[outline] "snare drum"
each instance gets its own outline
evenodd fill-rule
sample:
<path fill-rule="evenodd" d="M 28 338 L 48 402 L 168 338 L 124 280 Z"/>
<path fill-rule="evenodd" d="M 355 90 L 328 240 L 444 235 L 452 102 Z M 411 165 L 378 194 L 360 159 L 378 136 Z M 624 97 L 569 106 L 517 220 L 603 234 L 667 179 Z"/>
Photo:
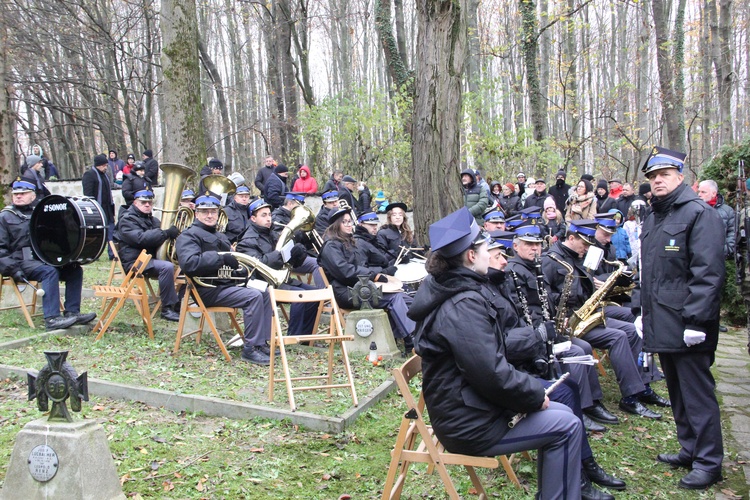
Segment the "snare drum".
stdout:
<path fill-rule="evenodd" d="M 106 218 L 100 205 L 91 198 L 66 197 L 58 195 L 49 195 L 41 200 L 34 209 L 30 222 L 30 236 L 32 249 L 40 260 L 51 266 L 62 266 L 71 262 L 86 264 L 97 260 L 107 245 Z"/>
<path fill-rule="evenodd" d="M 404 285 L 404 290 L 409 293 L 415 293 L 421 283 L 427 275 L 427 273 L 424 261 L 413 260 L 407 263 L 398 265 L 395 275 Z"/>

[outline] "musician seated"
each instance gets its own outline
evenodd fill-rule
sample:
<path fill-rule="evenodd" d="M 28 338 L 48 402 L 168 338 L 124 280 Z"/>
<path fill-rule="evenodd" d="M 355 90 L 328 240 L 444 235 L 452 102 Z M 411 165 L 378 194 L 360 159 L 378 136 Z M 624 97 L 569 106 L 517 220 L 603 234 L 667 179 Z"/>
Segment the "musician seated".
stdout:
<path fill-rule="evenodd" d="M 224 210 L 227 215 L 227 225 L 224 233 L 229 239 L 231 243 L 237 242 L 240 237 L 248 226 L 249 222 L 248 205 L 249 207 L 251 196 L 250 190 L 246 185 L 237 187 L 234 195 L 232 201 L 225 205 Z"/>
<path fill-rule="evenodd" d="M 302 194 L 289 192 L 285 194 L 283 205 L 275 209 L 271 214 L 272 220 L 272 228 L 277 234 L 277 238 L 281 234 L 292 219 L 292 212 L 296 207 L 304 205 L 305 199 Z M 303 261 L 295 264 L 292 271 L 301 274 L 312 274 L 316 289 L 321 289 L 325 287 L 322 277 L 318 271 L 319 267 L 315 258 L 308 255 Z M 313 247 L 311 240 L 303 231 L 297 230 L 293 233 L 294 243 L 301 243 L 309 254 Z"/>
<path fill-rule="evenodd" d="M 330 190 L 323 193 L 321 197 L 323 204 L 316 217 L 314 228 L 318 233 L 319 235 L 323 235 L 329 224 L 328 217 L 332 211 L 336 211 L 339 207 L 339 203 L 338 191 L 334 190 Z"/>
<path fill-rule="evenodd" d="M 366 212 L 357 218 L 359 224 L 355 227 L 354 236 L 358 249 L 364 254 L 367 267 L 379 267 L 383 268 L 384 273 L 388 275 L 394 275 L 396 271 L 396 266 L 392 266 L 387 255 L 377 244 L 377 240 L 379 220 L 378 215 L 373 212 Z"/>
<path fill-rule="evenodd" d="M 531 319 L 532 325 L 536 328 L 545 321 L 545 317 L 552 318 L 551 304 L 543 306 L 539 285 L 545 287 L 542 292 L 547 291 L 547 301 L 549 301 L 549 293 L 546 289 L 543 275 L 537 276 L 542 273 L 540 260 L 542 249 L 542 229 L 537 225 L 527 223 L 517 228 L 512 244 L 515 255 L 508 261 L 507 270 L 511 278 L 508 285 L 514 304 L 523 304 L 519 297 L 523 294 Z M 618 418 L 607 410 L 603 403 L 603 393 L 599 382 L 597 369 L 594 365 L 572 364 L 565 364 L 563 368 L 571 374 L 571 378 L 577 383 L 584 416 L 583 422 L 587 430 L 602 432 L 607 429 L 599 424 L 618 424 Z M 574 357 L 592 354 L 592 348 L 585 340 L 573 337 L 571 347 L 559 357 Z"/>
<path fill-rule="evenodd" d="M 546 343 L 548 339 L 554 341 L 556 334 L 553 321 L 541 322 L 536 328 L 521 315 L 527 314 L 522 307 L 520 312 L 516 305 L 520 302 L 510 293 L 514 286 L 509 281 L 505 272 L 508 262 L 506 239 L 493 239 L 487 244 L 490 257 L 489 269 L 487 276 L 491 284 L 495 285 L 498 295 L 492 294 L 492 305 L 499 313 L 498 317 L 505 331 L 507 358 L 515 367 L 538 378 L 544 378 L 543 385 L 548 388 L 561 374 L 561 367 L 553 353 L 551 344 Z M 613 489 L 620 490 L 627 488 L 625 482 L 605 472 L 595 459 L 587 436 L 584 432 L 581 453 L 582 498 L 614 498 L 595 489 L 591 482 Z M 562 385 L 549 395 L 550 400 L 564 404 L 570 408 L 586 427 L 587 418 L 582 411 L 581 395 L 582 390 L 577 381 L 583 378 L 585 365 L 575 364 L 567 364 L 566 369 L 576 371 L 576 376 L 571 375 Z M 518 227 L 520 236 L 533 241 L 541 249 L 541 233 L 538 226 L 534 224 Z M 577 349 L 576 355 L 582 355 L 584 351 Z"/>
<path fill-rule="evenodd" d="M 287 263 L 292 267 L 304 262 L 307 257 L 305 246 L 296 242 L 288 254 L 275 249 L 279 237 L 272 229 L 271 206 L 261 198 L 250 204 L 250 223 L 242 238 L 237 245 L 237 252 L 245 254 L 257 259 L 266 266 L 275 270 L 282 270 Z M 312 302 L 310 303 L 296 303 L 291 305 L 288 335 L 304 335 L 312 333 L 319 303 Z M 309 290 L 316 287 L 302 283 L 298 280 L 292 280 L 279 287 L 285 290 Z M 256 277 L 261 277 L 259 274 L 256 270 Z"/>
<path fill-rule="evenodd" d="M 97 318 L 95 313 L 82 314 L 80 311 L 83 274 L 82 266 L 76 261 L 60 267 L 53 267 L 38 260 L 32 251 L 30 235 L 30 218 L 37 201 L 34 183 L 19 179 L 12 184 L 12 205 L 4 208 L 0 213 L 0 275 L 13 278 L 18 284 L 28 280 L 41 281 L 44 292 L 42 303 L 46 330 L 66 329 L 76 324 L 86 324 Z M 60 316 L 60 294 L 59 281 L 65 281 L 65 314 Z"/>
<path fill-rule="evenodd" d="M 118 213 L 118 220 L 133 203 L 136 192 L 144 190 L 150 190 L 151 188 L 149 181 L 145 177 L 145 166 L 141 161 L 133 166 L 130 173 L 124 175 L 124 178 L 121 191 L 125 204 L 120 206 Z"/>
<path fill-rule="evenodd" d="M 594 279 L 589 270 L 584 265 L 584 258 L 590 246 L 594 244 L 597 222 L 593 220 L 577 220 L 570 223 L 565 240 L 554 243 L 542 260 L 542 264 L 546 282 L 549 287 L 551 301 L 558 307 L 566 307 L 569 318 L 586 304 L 588 310 L 580 313 L 584 319 L 592 318 L 601 305 L 588 302 L 595 291 Z M 622 397 L 619 404 L 620 409 L 629 413 L 653 419 L 660 419 L 662 415 L 646 407 L 643 403 L 655 404 L 659 406 L 667 406 L 668 402 L 653 391 L 647 384 L 646 376 L 637 363 L 642 346 L 642 342 L 635 333 L 633 323 L 608 318 L 605 324 L 600 321 L 585 334 L 585 339 L 592 347 L 608 350 L 610 362 L 615 373 Z M 573 267 L 573 280 L 570 288 L 567 302 L 561 305 L 560 300 L 568 270 L 557 260 L 561 260 Z"/>
<path fill-rule="evenodd" d="M 496 208 L 492 208 L 485 212 L 483 217 L 484 221 L 484 227 L 485 231 L 489 232 L 494 231 L 506 231 L 506 222 L 504 213 L 500 209 Z"/>
<path fill-rule="evenodd" d="M 412 247 L 414 242 L 414 234 L 410 227 L 406 218 L 406 213 L 407 205 L 401 202 L 395 202 L 387 205 L 386 210 L 387 222 L 379 229 L 377 238 L 378 244 L 387 255 L 391 265 L 396 265 L 400 255 L 400 263 L 408 263 L 410 259 L 410 252 L 402 253 L 403 248 L 407 249 Z"/>
<path fill-rule="evenodd" d="M 199 279 L 203 282 L 210 281 L 216 287 L 204 286 L 196 283 L 198 293 L 206 306 L 217 306 L 241 308 L 243 312 L 244 326 L 244 346 L 241 359 L 255 364 L 266 365 L 270 364 L 270 349 L 267 343 L 270 339 L 272 315 L 269 293 L 243 286 L 247 278 L 246 270 L 240 267 L 238 260 L 230 254 L 231 244 L 224 234 L 216 231 L 220 205 L 220 199 L 207 194 L 196 199 L 195 222 L 180 234 L 176 241 L 176 250 L 180 267 L 187 276 Z M 232 279 L 210 279 L 218 277 L 220 269 L 226 267 L 232 270 Z"/>
<path fill-rule="evenodd" d="M 346 309 L 354 309 L 349 287 L 353 287 L 358 281 L 358 276 L 368 276 L 371 281 L 378 283 L 387 283 L 388 279 L 383 268 L 375 266 L 371 267 L 365 262 L 353 236 L 354 222 L 351 216 L 351 209 L 347 206 L 334 212 L 329 216 L 330 224 L 324 236 L 324 243 L 318 259 L 320 264 L 329 278 L 338 305 Z M 395 339 L 403 338 L 405 354 L 409 354 L 413 347 L 412 336 L 414 323 L 406 314 L 412 299 L 402 292 L 383 294 L 377 307 L 387 310 Z"/>
<path fill-rule="evenodd" d="M 173 225 L 165 231 L 160 228 L 161 221 L 153 216 L 154 193 L 149 190 L 142 190 L 134 193 L 134 200 L 130 208 L 122 215 L 117 224 L 114 239 L 119 245 L 119 252 L 124 270 L 128 272 L 140 254 L 143 249 L 153 256 L 143 273 L 146 276 L 158 278 L 161 303 L 161 317 L 168 321 L 179 322 L 179 300 L 175 290 L 174 278 L 175 270 L 173 263 L 168 261 L 155 259 L 160 246 L 170 239 L 175 239 L 179 234 L 178 228 Z"/>
<path fill-rule="evenodd" d="M 418 290 L 408 315 L 416 321 L 415 350 L 422 358 L 423 379 L 422 388 L 434 432 L 449 452 L 481 456 L 494 456 L 538 448 L 538 499 L 581 498 L 581 471 L 580 467 L 583 426 L 570 409 L 562 404 L 550 401 L 540 380 L 516 369 L 507 361 L 504 328 L 499 319 L 489 313 L 494 310 L 485 288 L 490 258 L 487 241 L 469 211 L 465 207 L 430 226 L 431 255 L 427 264 L 429 274 Z M 528 414 L 510 429 L 509 424 L 517 413 Z"/>
<path fill-rule="evenodd" d="M 190 189 L 187 189 L 182 191 L 180 202 L 180 206 L 184 207 L 189 208 L 194 211 L 195 205 L 194 201 L 196 197 L 194 191 Z"/>

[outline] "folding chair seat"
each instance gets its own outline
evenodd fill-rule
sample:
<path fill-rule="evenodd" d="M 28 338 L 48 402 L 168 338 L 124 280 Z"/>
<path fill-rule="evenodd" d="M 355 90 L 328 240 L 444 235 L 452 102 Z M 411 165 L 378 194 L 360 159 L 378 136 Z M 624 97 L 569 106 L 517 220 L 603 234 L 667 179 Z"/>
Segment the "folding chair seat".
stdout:
<path fill-rule="evenodd" d="M 423 417 L 425 408 L 424 396 L 421 391 L 416 402 L 409 386 L 410 381 L 421 373 L 421 358 L 415 355 L 398 368 L 393 368 L 392 373 L 407 407 L 403 417 L 394 448 L 391 453 L 392 457 L 382 496 L 382 500 L 399 499 L 403 489 L 408 471 L 412 463 L 427 463 L 429 474 L 437 469 L 448 495 L 452 499 L 460 498 L 445 465 L 460 465 L 464 466 L 480 499 L 487 499 L 487 495 L 474 468 L 479 467 L 495 469 L 502 464 L 511 481 L 520 487 L 518 480 L 507 456 L 501 456 L 499 460 L 493 457 L 482 457 L 449 453 L 435 436 L 431 426 L 426 424 Z M 527 452 L 523 452 L 526 457 L 530 458 Z"/>
<path fill-rule="evenodd" d="M 322 313 L 327 313 L 332 315 L 333 309 L 330 302 L 328 302 L 321 308 L 319 308 L 318 314 L 316 318 L 316 325 L 319 323 Z M 338 313 L 337 313 L 339 322 L 343 325 L 345 324 L 345 318 L 351 311 L 347 309 L 341 308 L 337 306 Z M 320 266 L 319 270 L 321 277 L 326 288 L 331 286 L 323 268 Z M 335 298 L 331 301 L 335 302 Z"/>
<path fill-rule="evenodd" d="M 123 279 L 127 274 L 124 270 L 119 253 L 119 245 L 113 241 L 109 241 L 108 243 L 114 258 L 111 260 L 110 269 L 107 280 L 106 285 L 111 286 L 116 279 Z M 149 294 L 149 304 L 151 307 L 151 318 L 153 319 L 161 306 L 161 300 L 159 295 L 155 292 L 151 280 L 155 278 L 144 276 L 145 283 Z M 102 313 L 107 303 L 107 298 L 103 298 L 101 308 Z M 139 307 L 138 303 L 135 307 Z"/>
<path fill-rule="evenodd" d="M 176 334 L 176 340 L 173 354 L 177 353 L 183 339 L 191 335 L 196 335 L 196 344 L 200 343 L 204 327 L 207 324 L 213 335 L 222 353 L 227 361 L 231 362 L 231 358 L 222 339 L 211 314 L 222 313 L 228 314 L 233 328 L 242 337 L 244 333 L 236 318 L 237 314 L 237 308 L 216 306 L 206 307 L 197 290 L 194 281 L 186 275 L 180 277 L 184 282 L 185 290 L 180 309 L 180 317 Z M 188 313 L 196 313 L 200 314 L 198 329 L 188 332 L 184 332 Z"/>
<path fill-rule="evenodd" d="M 150 261 L 151 256 L 143 250 L 119 286 L 113 285 L 98 285 L 93 287 L 95 296 L 104 298 L 105 306 L 99 320 L 94 328 L 94 333 L 98 332 L 95 341 L 100 340 L 128 299 L 133 301 L 147 329 L 150 339 L 154 339 L 153 329 L 148 299 L 147 282 L 143 275 L 143 271 Z"/>
<path fill-rule="evenodd" d="M 269 286 L 269 292 L 273 313 L 270 351 L 273 353 L 278 346 L 280 353 L 282 377 L 275 376 L 276 357 L 271 355 L 269 371 L 269 401 L 273 401 L 275 383 L 283 381 L 286 386 L 290 409 L 296 411 L 294 391 L 326 390 L 329 397 L 333 388 L 349 388 L 354 406 L 358 406 L 358 402 L 353 377 L 346 347 L 342 342 L 354 340 L 352 336 L 344 336 L 338 309 L 331 286 L 323 289 L 311 290 L 278 290 Z M 316 376 L 292 376 L 286 345 L 322 342 L 328 344 L 327 374 Z M 283 335 L 278 310 L 279 304 L 308 303 L 319 302 L 317 317 L 313 331 L 317 333 L 309 335 Z M 334 383 L 334 357 L 336 344 L 341 347 L 341 361 L 346 379 L 346 383 Z M 318 323 L 322 309 L 327 305 L 331 308 L 331 320 L 327 332 L 318 333 Z M 314 383 L 314 385 L 294 385 L 294 382 Z"/>
<path fill-rule="evenodd" d="M 13 278 L 0 275 L 0 302 L 2 299 L 2 291 L 4 286 L 10 286 L 16 298 L 18 305 L 5 306 L 0 308 L 0 311 L 16 309 L 20 309 L 24 316 L 30 328 L 35 328 L 32 317 L 41 315 L 41 312 L 37 313 L 37 294 L 32 292 L 30 302 L 25 299 L 18 283 L 15 282 Z M 39 289 L 40 283 L 30 280 L 29 283 Z"/>

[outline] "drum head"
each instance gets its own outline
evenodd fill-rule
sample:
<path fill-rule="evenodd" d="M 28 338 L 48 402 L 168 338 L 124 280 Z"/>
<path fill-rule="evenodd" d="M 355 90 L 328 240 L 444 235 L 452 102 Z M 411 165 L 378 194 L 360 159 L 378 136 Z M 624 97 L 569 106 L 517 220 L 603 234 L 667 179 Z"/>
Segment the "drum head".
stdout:
<path fill-rule="evenodd" d="M 68 198 L 57 195 L 51 195 L 42 199 L 34 209 L 30 223 L 30 236 L 32 248 L 39 259 L 51 266 L 62 266 L 71 262 L 78 262 L 85 264 L 97 259 L 104 249 L 107 239 L 103 212 L 96 202 L 87 198 Z"/>

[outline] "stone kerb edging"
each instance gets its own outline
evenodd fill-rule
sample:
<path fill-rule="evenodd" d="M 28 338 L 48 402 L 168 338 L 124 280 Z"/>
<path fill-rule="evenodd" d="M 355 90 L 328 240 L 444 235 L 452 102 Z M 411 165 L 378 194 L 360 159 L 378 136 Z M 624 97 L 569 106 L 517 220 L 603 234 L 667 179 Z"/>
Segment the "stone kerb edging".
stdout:
<path fill-rule="evenodd" d="M 336 433 L 342 432 L 354 422 L 359 416 L 385 397 L 396 387 L 394 379 L 388 379 L 361 400 L 358 407 L 351 407 L 339 417 L 324 416 L 311 413 L 269 407 L 205 396 L 186 394 L 112 382 L 94 378 L 88 378 L 89 393 L 97 396 L 126 401 L 137 401 L 153 407 L 161 407 L 174 411 L 200 412 L 207 416 L 237 419 L 246 419 L 258 417 L 276 420 L 286 420 L 314 431 Z M 38 374 L 37 370 L 32 370 L 0 364 L 0 377 L 5 378 L 14 377 L 25 378 L 27 373 Z"/>

